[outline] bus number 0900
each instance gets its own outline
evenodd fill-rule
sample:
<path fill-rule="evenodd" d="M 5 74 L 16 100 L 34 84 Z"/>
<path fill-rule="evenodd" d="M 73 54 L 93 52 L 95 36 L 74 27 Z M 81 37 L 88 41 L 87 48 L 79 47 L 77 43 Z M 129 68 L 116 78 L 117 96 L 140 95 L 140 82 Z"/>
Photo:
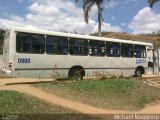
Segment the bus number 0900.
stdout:
<path fill-rule="evenodd" d="M 18 63 L 30 63 L 30 58 L 19 58 L 18 61 Z"/>

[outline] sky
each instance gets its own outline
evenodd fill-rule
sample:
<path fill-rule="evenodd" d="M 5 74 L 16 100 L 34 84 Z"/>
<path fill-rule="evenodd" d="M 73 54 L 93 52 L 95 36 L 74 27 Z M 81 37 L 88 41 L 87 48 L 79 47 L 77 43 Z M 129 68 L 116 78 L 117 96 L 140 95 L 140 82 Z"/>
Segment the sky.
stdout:
<path fill-rule="evenodd" d="M 84 17 L 82 5 L 82 0 L 77 3 L 73 0 L 0 0 L 0 28 L 7 29 L 13 27 L 20 27 L 34 29 L 39 29 L 52 31 L 65 32 L 83 34 L 87 34 L 94 33 L 98 31 L 97 9 L 96 5 L 92 7 L 89 16 L 89 22 L 87 25 L 84 21 Z M 160 2 L 156 3 L 153 8 L 150 8 L 147 2 L 149 0 L 110 0 L 110 2 L 104 0 L 103 7 L 103 18 L 102 31 L 125 32 L 132 34 L 138 34 L 151 33 L 160 31 Z"/>

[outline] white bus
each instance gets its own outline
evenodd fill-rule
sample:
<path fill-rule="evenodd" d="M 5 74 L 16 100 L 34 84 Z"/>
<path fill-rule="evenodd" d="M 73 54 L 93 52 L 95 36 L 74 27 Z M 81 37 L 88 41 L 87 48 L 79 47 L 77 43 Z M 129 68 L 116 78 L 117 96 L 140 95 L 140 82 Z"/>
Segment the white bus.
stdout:
<path fill-rule="evenodd" d="M 54 76 L 54 74 L 58 74 L 58 77 L 62 78 L 71 77 L 71 78 L 76 77 L 77 79 L 81 79 L 84 77 L 94 76 L 94 72 L 112 73 L 117 74 L 130 75 L 134 75 L 139 77 L 143 74 L 147 74 L 148 64 L 153 62 L 152 57 L 147 56 L 148 52 L 152 53 L 153 48 L 153 44 L 149 43 L 132 41 L 130 40 L 125 40 L 109 38 L 97 37 L 90 36 L 65 33 L 56 32 L 40 30 L 35 30 L 20 28 L 12 28 L 7 31 L 4 38 L 3 55 L 3 60 L 4 64 L 3 73 L 15 77 L 22 77 L 45 78 L 50 78 Z"/>

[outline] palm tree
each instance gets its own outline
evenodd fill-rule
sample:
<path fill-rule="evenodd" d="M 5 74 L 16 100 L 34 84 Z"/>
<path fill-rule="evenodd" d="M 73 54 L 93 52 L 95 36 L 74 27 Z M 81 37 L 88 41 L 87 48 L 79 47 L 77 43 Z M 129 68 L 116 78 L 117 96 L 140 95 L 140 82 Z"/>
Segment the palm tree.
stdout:
<path fill-rule="evenodd" d="M 85 21 L 88 25 L 89 19 L 89 12 L 90 12 L 92 7 L 95 5 L 97 6 L 98 12 L 98 33 L 100 37 L 101 35 L 101 26 L 103 18 L 102 16 L 102 12 L 103 10 L 102 5 L 104 0 L 83 0 L 83 5 L 84 15 Z M 78 1 L 80 0 L 76 0 L 76 2 Z"/>
<path fill-rule="evenodd" d="M 153 6 L 156 2 L 160 1 L 160 0 L 148 0 L 148 2 L 151 8 L 152 6 L 153 8 Z"/>

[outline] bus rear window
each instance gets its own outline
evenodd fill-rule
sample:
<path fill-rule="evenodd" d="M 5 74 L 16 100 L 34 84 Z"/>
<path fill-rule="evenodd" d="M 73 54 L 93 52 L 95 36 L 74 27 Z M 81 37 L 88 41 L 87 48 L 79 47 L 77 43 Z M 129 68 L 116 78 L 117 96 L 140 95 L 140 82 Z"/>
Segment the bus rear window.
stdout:
<path fill-rule="evenodd" d="M 60 37 L 56 36 L 57 37 L 53 36 L 47 36 L 46 41 L 46 52 L 49 54 L 63 55 L 67 55 L 68 53 L 68 39 L 64 37 Z"/>
<path fill-rule="evenodd" d="M 45 39 L 44 35 L 37 34 L 25 33 L 17 33 L 16 38 L 16 51 L 19 53 L 28 53 L 39 54 L 43 54 L 45 51 Z"/>

